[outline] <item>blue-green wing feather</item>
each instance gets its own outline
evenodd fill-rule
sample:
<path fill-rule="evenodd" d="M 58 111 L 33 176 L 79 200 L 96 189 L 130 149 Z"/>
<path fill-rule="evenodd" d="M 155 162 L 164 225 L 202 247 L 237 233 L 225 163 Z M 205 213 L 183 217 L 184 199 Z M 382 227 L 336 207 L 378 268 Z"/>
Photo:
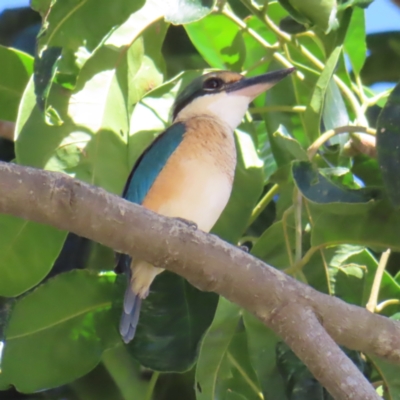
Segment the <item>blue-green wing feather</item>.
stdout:
<path fill-rule="evenodd" d="M 182 122 L 173 125 L 157 137 L 157 138 L 140 157 L 133 168 L 123 192 L 123 197 L 128 200 L 138 204 L 142 204 L 147 194 L 170 157 L 182 141 L 185 130 L 185 126 Z M 133 292 L 130 285 L 131 271 L 130 267 L 131 261 L 131 257 L 127 255 L 120 255 L 116 269 L 117 272 L 126 272 L 128 280 L 128 286 L 125 293 L 124 306 L 120 323 L 120 332 L 125 343 L 130 342 L 134 337 L 139 318 L 139 314 L 141 306 L 141 300 L 137 294 Z"/>
<path fill-rule="evenodd" d="M 182 123 L 176 123 L 163 132 L 149 147 L 138 160 L 133 169 L 129 177 L 123 193 L 123 197 L 128 200 L 141 205 L 152 185 L 172 154 L 182 141 L 186 126 Z"/>

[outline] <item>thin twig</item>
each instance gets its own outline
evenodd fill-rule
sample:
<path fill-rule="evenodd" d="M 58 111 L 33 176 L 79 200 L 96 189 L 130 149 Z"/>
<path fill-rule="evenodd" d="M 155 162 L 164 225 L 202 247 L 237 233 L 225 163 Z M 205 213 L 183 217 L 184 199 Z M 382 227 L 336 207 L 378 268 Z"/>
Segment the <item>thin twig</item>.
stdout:
<path fill-rule="evenodd" d="M 270 112 L 286 112 L 297 113 L 301 113 L 305 112 L 306 108 L 306 106 L 300 105 L 296 106 L 276 105 L 276 106 L 254 107 L 249 109 L 250 112 L 254 114 L 260 114 Z"/>
<path fill-rule="evenodd" d="M 390 299 L 385 301 L 384 301 L 376 305 L 375 310 L 376 312 L 380 312 L 386 307 L 392 305 L 399 305 L 400 303 L 400 299 Z"/>
<path fill-rule="evenodd" d="M 251 215 L 249 219 L 247 227 L 251 226 L 251 225 L 259 216 L 262 212 L 273 199 L 275 195 L 279 192 L 279 186 L 278 184 L 274 184 L 269 190 L 255 207 L 253 210 Z"/>
<path fill-rule="evenodd" d="M 383 276 L 390 254 L 391 250 L 387 249 L 386 251 L 382 253 L 375 275 L 370 295 L 369 299 L 366 305 L 366 309 L 371 312 L 375 312 L 377 305 L 380 287 Z"/>
<path fill-rule="evenodd" d="M 376 130 L 372 128 L 362 126 L 358 126 L 348 125 L 349 126 L 344 126 L 329 130 L 324 133 L 308 148 L 307 153 L 310 160 L 315 156 L 319 148 L 327 141 L 333 137 L 339 134 L 344 133 L 349 133 L 353 132 L 354 133 L 358 132 L 359 133 L 365 133 L 371 135 L 376 135 Z"/>

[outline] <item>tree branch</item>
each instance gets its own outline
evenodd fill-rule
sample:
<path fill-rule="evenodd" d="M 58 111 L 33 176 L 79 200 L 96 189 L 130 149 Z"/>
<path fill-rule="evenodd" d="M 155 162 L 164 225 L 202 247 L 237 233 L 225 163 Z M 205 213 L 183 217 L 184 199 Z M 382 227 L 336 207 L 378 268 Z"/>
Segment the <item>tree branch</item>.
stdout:
<path fill-rule="evenodd" d="M 379 399 L 378 395 L 361 373 L 344 358 L 343 354 L 331 339 L 349 348 L 374 354 L 400 364 L 400 324 L 356 306 L 347 304 L 336 298 L 325 295 L 297 281 L 237 248 L 228 244 L 215 236 L 194 229 L 179 221 L 161 216 L 100 189 L 73 179 L 65 175 L 11 164 L 0 163 L 0 212 L 47 224 L 86 237 L 122 252 L 140 257 L 158 266 L 164 267 L 184 277 L 192 284 L 202 290 L 214 291 L 251 312 L 282 337 L 335 398 L 346 399 Z M 349 385 L 343 383 L 351 376 L 352 380 Z"/>

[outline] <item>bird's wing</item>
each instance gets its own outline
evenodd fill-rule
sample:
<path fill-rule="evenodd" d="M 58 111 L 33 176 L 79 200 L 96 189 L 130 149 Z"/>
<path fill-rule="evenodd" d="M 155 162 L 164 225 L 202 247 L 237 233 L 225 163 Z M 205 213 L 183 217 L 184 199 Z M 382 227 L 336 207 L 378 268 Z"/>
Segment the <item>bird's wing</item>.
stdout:
<path fill-rule="evenodd" d="M 152 185 L 172 154 L 182 141 L 186 126 L 182 123 L 177 123 L 171 126 L 158 136 L 142 154 L 136 162 L 129 176 L 123 191 L 122 197 L 134 203 L 141 204 L 146 196 Z M 130 264 L 131 260 L 129 256 L 120 254 L 116 254 L 116 272 L 130 272 Z"/>
<path fill-rule="evenodd" d="M 182 141 L 185 131 L 185 125 L 182 123 L 176 123 L 161 134 L 156 139 L 145 151 L 137 161 L 133 168 L 123 191 L 123 198 L 135 203 L 141 204 L 146 196 L 152 185 L 172 154 Z"/>

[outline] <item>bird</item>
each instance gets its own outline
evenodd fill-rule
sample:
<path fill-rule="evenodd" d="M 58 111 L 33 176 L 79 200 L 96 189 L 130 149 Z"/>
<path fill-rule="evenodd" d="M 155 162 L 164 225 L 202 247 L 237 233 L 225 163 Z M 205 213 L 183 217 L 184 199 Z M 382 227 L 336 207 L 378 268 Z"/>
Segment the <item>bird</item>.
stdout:
<path fill-rule="evenodd" d="M 209 232 L 217 221 L 228 202 L 232 189 L 236 164 L 236 154 L 234 131 L 240 123 L 253 99 L 273 86 L 292 72 L 294 68 L 274 71 L 253 77 L 246 77 L 237 72 L 225 71 L 209 72 L 193 80 L 177 97 L 173 106 L 172 124 L 154 140 L 139 158 L 133 167 L 121 196 L 131 202 L 139 204 L 146 208 L 164 216 L 180 219 L 193 224 L 199 229 Z M 127 255 L 119 255 L 116 271 L 126 273 L 128 281 L 123 303 L 123 309 L 119 329 L 124 342 L 129 343 L 134 337 L 138 323 L 142 300 L 147 297 L 152 281 L 164 270 L 159 266 L 154 266 L 146 261 Z"/>

